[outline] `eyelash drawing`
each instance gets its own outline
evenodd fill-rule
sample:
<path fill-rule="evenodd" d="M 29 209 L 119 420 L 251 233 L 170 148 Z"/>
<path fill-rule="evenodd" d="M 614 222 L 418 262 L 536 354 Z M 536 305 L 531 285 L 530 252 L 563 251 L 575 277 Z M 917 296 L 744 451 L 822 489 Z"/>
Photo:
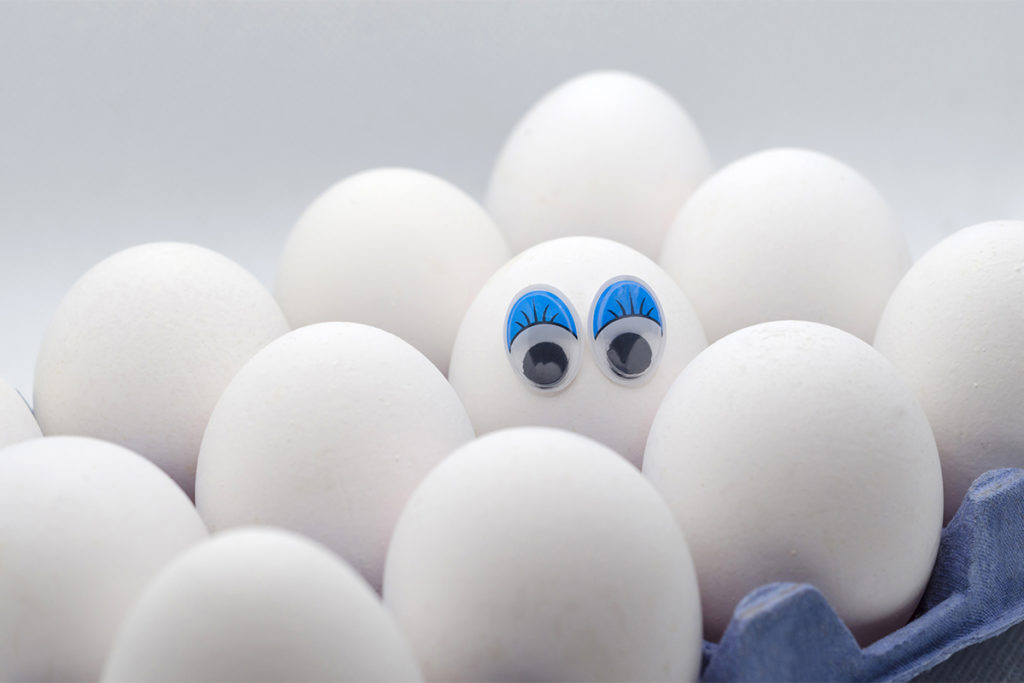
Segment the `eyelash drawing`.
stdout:
<path fill-rule="evenodd" d="M 526 293 L 519 297 L 512 306 L 507 317 L 506 328 L 506 345 L 510 350 L 514 340 L 524 331 L 536 325 L 545 324 L 555 325 L 564 329 L 577 338 L 576 325 L 566 304 L 555 293 L 541 289 L 537 289 Z"/>
<path fill-rule="evenodd" d="M 558 321 L 559 311 L 553 312 L 551 319 L 547 319 L 547 314 L 550 308 L 550 304 L 546 305 L 538 317 L 538 315 L 535 302 L 532 307 L 533 311 L 533 317 L 532 321 L 525 311 L 520 311 L 520 315 L 525 319 L 526 323 L 514 321 L 520 328 L 519 332 L 533 325 L 545 323 L 549 323 L 558 325 L 570 331 L 567 325 Z"/>
<path fill-rule="evenodd" d="M 656 311 L 656 307 L 652 303 L 648 310 L 644 311 L 644 308 L 648 301 L 646 296 L 642 297 L 635 308 L 631 293 L 627 292 L 629 305 L 629 313 L 626 312 L 625 307 L 620 299 L 614 299 L 612 303 L 616 304 L 622 312 L 618 313 L 611 309 L 605 309 L 612 317 L 604 323 L 601 329 L 618 319 L 630 317 L 645 317 L 661 324 L 659 319 L 652 314 Z M 601 330 L 597 330 L 599 335 Z"/>
<path fill-rule="evenodd" d="M 641 317 L 649 319 L 662 326 L 661 316 L 657 304 L 644 285 L 632 280 L 621 280 L 605 288 L 598 301 L 601 307 L 594 315 L 594 328 L 593 333 L 596 338 L 608 325 L 618 320 L 631 317 Z"/>

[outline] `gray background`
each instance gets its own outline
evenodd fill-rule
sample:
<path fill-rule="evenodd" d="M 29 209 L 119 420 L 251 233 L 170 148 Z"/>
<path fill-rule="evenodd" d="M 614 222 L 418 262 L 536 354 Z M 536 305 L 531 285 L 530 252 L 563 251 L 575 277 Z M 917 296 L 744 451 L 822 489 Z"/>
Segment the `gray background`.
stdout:
<path fill-rule="evenodd" d="M 258 4 L 128 3 L 1 3 L 0 16 L 0 374 L 30 397 L 35 350 L 61 295 L 86 268 L 120 248 L 152 240 L 186 240 L 222 251 L 271 285 L 279 249 L 298 214 L 321 190 L 349 173 L 379 165 L 413 166 L 442 175 L 480 198 L 493 160 L 512 125 L 539 96 L 566 78 L 594 68 L 628 68 L 664 86 L 683 103 L 704 133 L 717 166 L 770 145 L 800 145 L 828 152 L 860 169 L 890 199 L 917 255 L 954 229 L 991 218 L 1024 218 L 1024 3 L 810 3 L 408 2 L 319 4 L 266 2 Z M 1019 645 L 1023 632 L 1017 628 L 1000 642 Z M 935 676 L 956 679 L 966 670 L 946 668 Z"/>
<path fill-rule="evenodd" d="M 625 68 L 646 76 L 673 92 L 703 130 L 717 166 L 767 146 L 801 145 L 834 154 L 867 174 L 891 201 L 917 254 L 956 228 L 993 218 L 1024 217 L 1024 3 L 668 3 L 624 2 L 66 3 L 0 2 L 0 374 L 29 396 L 36 348 L 62 293 L 91 265 L 122 247 L 153 240 L 187 240 L 220 250 L 272 285 L 278 252 L 297 215 L 318 193 L 347 174 L 376 165 L 406 165 L 434 172 L 482 198 L 493 159 L 511 126 L 537 98 L 564 79 L 593 68 Z"/>

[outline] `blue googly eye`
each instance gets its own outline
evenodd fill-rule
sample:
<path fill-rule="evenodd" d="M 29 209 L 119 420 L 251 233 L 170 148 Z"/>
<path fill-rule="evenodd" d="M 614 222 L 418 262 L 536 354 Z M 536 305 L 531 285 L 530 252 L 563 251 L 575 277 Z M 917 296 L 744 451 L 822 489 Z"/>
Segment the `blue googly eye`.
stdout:
<path fill-rule="evenodd" d="M 574 312 L 565 297 L 549 286 L 539 285 L 521 292 L 513 301 L 505 318 L 505 345 L 513 369 L 527 385 L 539 390 L 550 391 L 563 388 L 571 382 L 578 369 L 581 353 Z"/>
<path fill-rule="evenodd" d="M 637 384 L 651 376 L 656 368 L 664 346 L 665 327 L 660 303 L 649 286 L 635 277 L 623 276 L 607 282 L 595 300 L 591 313 L 592 341 L 596 361 L 606 376 L 621 384 Z"/>

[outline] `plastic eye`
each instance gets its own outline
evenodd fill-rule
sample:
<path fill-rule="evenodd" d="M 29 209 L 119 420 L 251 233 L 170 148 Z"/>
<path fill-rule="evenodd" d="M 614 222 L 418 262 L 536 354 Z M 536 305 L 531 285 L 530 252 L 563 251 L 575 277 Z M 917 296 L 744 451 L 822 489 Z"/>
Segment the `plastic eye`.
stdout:
<path fill-rule="evenodd" d="M 615 381 L 624 384 L 639 384 L 651 376 L 657 367 L 664 346 L 665 330 L 660 304 L 648 285 L 633 277 L 620 277 L 612 280 L 604 286 L 594 303 L 591 315 L 593 336 L 592 340 L 596 361 L 606 376 Z"/>
<path fill-rule="evenodd" d="M 545 391 L 554 391 L 564 388 L 573 380 L 578 370 L 581 352 L 574 314 L 565 297 L 549 286 L 537 286 L 525 290 L 514 299 L 506 316 L 505 329 L 506 349 L 513 369 L 531 387 Z"/>

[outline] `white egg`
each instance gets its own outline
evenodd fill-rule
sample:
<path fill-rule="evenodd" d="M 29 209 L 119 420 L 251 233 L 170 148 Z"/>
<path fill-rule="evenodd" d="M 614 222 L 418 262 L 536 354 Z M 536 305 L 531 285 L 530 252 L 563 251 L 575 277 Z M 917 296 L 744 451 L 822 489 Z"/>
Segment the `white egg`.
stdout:
<path fill-rule="evenodd" d="M 710 161 L 702 137 L 687 113 L 666 91 L 634 74 L 616 71 L 599 71 L 578 76 L 554 89 L 529 110 L 512 131 L 495 163 L 485 203 L 516 253 L 539 242 L 566 236 L 591 235 L 612 239 L 628 245 L 652 258 L 657 256 L 665 234 L 683 203 L 710 171 Z"/>
<path fill-rule="evenodd" d="M 433 470 L 413 494 L 396 527 L 386 566 L 384 599 L 417 654 L 427 680 L 507 681 L 512 680 L 697 680 L 702 650 L 698 588 L 686 543 L 664 502 L 640 473 L 603 445 L 567 432 L 543 428 L 519 428 L 491 434 L 462 447 Z"/>
<path fill-rule="evenodd" d="M 78 437 L 55 437 L 29 440 L 0 450 L 0 680 L 67 681 L 96 680 L 120 622 L 149 579 L 167 562 L 206 535 L 205 527 L 184 492 L 156 466 L 122 447 L 97 440 Z"/>
<path fill-rule="evenodd" d="M 945 239 L 919 259 L 895 289 L 878 326 L 874 344 L 895 366 L 917 395 L 932 425 L 940 454 L 945 488 L 945 520 L 952 518 L 972 481 L 986 470 L 1002 467 L 1024 467 L 1024 289 L 1024 221 L 995 221 L 966 228 Z"/>
<path fill-rule="evenodd" d="M 499 229 L 480 205 L 456 187 L 435 176 L 411 169 L 389 168 L 361 172 L 334 185 L 308 207 L 292 230 L 282 256 L 276 287 L 276 297 L 293 327 L 328 321 L 353 321 L 380 327 L 407 340 L 446 373 L 453 341 L 459 324 L 476 290 L 511 256 Z"/>
<path fill-rule="evenodd" d="M 321 546 L 293 533 L 266 528 L 252 528 L 219 534 L 196 546 L 172 562 L 152 580 L 122 624 L 106 664 L 102 680 L 106 683 L 173 683 L 287 681 L 416 681 L 422 678 L 409 646 L 373 591 L 355 571 Z"/>
<path fill-rule="evenodd" d="M 479 434 L 510 426 L 539 425 L 569 429 L 607 444 L 639 467 L 649 426 L 662 398 L 675 377 L 706 344 L 701 326 L 689 302 L 671 278 L 647 257 L 618 243 L 587 236 L 549 241 L 521 253 L 492 276 L 474 300 L 460 328 L 453 351 L 449 376 Z"/>
<path fill-rule="evenodd" d="M 773 320 L 796 319 L 820 322 L 843 329 L 870 343 L 887 298 L 909 265 L 909 250 L 885 200 L 867 180 L 845 164 L 820 153 L 799 149 L 771 149 L 740 159 L 717 172 L 692 194 L 667 235 L 659 262 L 691 299 L 711 341 L 749 325 Z"/>
<path fill-rule="evenodd" d="M 40 437 L 41 431 L 30 409 L 20 394 L 2 379 L 0 379 L 0 448 L 17 442 Z"/>
<path fill-rule="evenodd" d="M 690 545 L 700 582 L 706 637 L 719 639 L 739 600 L 756 586 L 775 581 L 807 582 L 819 588 L 863 645 L 903 625 L 910 617 L 926 585 L 936 557 L 942 523 L 942 482 L 936 446 L 924 413 L 889 362 L 864 341 L 834 328 L 804 321 L 781 321 L 745 328 L 714 343 L 685 369 L 665 398 L 651 429 L 642 469 L 668 502 Z"/>
<path fill-rule="evenodd" d="M 379 588 L 389 538 L 404 502 L 428 471 L 454 449 L 473 438 L 472 426 L 454 390 L 431 362 L 403 340 L 379 329 L 355 323 L 322 323 L 297 329 L 267 346 L 242 368 L 225 391 L 211 417 L 200 451 L 196 497 L 198 509 L 213 531 L 246 524 L 266 524 L 290 528 L 322 542 L 355 566 L 374 587 Z"/>
<path fill-rule="evenodd" d="M 153 243 L 126 249 L 105 259 L 82 276 L 64 297 L 47 330 L 36 364 L 34 401 L 37 419 L 45 435 L 68 434 L 90 436 L 121 444 L 156 462 L 190 495 L 193 490 L 197 454 L 206 423 L 216 401 L 232 376 L 260 347 L 289 330 L 283 315 L 268 291 L 248 272 L 219 254 L 194 245 L 174 243 Z"/>

